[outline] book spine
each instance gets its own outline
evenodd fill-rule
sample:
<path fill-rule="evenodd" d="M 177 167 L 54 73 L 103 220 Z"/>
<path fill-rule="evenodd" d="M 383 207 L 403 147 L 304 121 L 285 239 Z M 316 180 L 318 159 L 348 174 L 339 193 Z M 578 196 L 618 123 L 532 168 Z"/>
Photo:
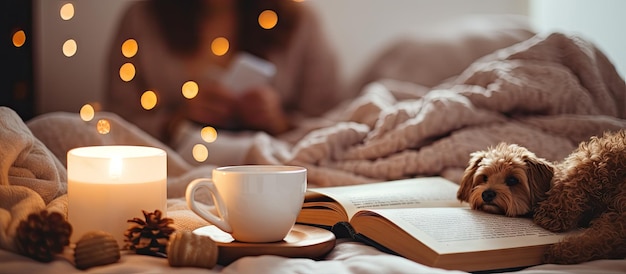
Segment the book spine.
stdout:
<path fill-rule="evenodd" d="M 337 223 L 331 227 L 330 231 L 334 233 L 336 238 L 349 238 L 355 240 L 356 232 L 355 230 L 350 223 L 346 222 L 339 222 Z"/>

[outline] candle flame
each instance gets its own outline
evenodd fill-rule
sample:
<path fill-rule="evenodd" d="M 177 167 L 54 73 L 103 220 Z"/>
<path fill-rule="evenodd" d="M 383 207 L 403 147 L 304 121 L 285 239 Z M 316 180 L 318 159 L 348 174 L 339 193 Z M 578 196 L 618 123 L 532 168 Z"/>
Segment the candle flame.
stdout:
<path fill-rule="evenodd" d="M 122 159 L 118 157 L 112 157 L 110 161 L 109 173 L 110 177 L 114 179 L 118 179 L 121 177 L 122 169 Z"/>

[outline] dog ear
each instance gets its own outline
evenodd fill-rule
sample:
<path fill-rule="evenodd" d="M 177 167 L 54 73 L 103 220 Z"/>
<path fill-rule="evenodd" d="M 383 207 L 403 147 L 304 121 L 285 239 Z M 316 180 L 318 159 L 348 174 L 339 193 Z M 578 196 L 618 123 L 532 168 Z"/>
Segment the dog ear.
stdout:
<path fill-rule="evenodd" d="M 457 193 L 457 198 L 462 201 L 468 201 L 473 185 L 474 175 L 479 166 L 480 163 L 485 156 L 486 152 L 484 151 L 478 151 L 470 154 L 470 158 L 468 166 L 465 170 L 462 178 L 460 183 L 460 187 Z"/>
<path fill-rule="evenodd" d="M 546 192 L 551 188 L 553 175 L 554 175 L 554 165 L 544 159 L 537 157 L 533 155 L 525 159 L 526 164 L 528 168 L 527 173 L 528 178 L 529 182 L 529 189 L 531 198 L 531 202 L 533 206 L 547 197 Z"/>

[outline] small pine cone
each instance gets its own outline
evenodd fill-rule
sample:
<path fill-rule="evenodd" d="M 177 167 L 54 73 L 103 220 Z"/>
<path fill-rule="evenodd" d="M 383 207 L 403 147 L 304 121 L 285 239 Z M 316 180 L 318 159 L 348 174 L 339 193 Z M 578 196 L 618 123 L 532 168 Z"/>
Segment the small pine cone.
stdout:
<path fill-rule="evenodd" d="M 48 211 L 44 210 L 38 213 L 31 213 L 26 220 L 22 220 L 19 224 L 16 233 L 16 244 L 19 251 L 23 254 L 42 262 L 49 262 L 53 260 L 55 254 L 62 253 L 64 249 L 69 243 L 70 236 L 72 232 L 72 227 L 64 218 L 60 213 L 54 212 L 49 213 Z"/>
<path fill-rule="evenodd" d="M 170 218 L 162 218 L 162 213 L 160 210 L 156 210 L 152 213 L 142 211 L 145 219 L 145 221 L 139 218 L 135 218 L 127 221 L 131 224 L 125 233 L 125 249 L 136 250 L 134 251 L 138 254 L 157 256 L 164 256 L 170 236 L 176 229 L 170 226 L 174 221 Z"/>

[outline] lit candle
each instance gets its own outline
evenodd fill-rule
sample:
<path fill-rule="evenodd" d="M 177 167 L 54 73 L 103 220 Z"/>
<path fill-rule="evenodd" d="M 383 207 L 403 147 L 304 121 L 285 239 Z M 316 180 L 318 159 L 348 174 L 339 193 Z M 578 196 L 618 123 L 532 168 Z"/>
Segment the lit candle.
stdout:
<path fill-rule="evenodd" d="M 166 215 L 167 197 L 167 190 L 166 181 L 167 173 L 166 154 L 164 150 L 152 147 L 130 146 L 95 146 L 76 148 L 69 151 L 67 156 L 68 186 L 68 219 L 73 228 L 71 241 L 75 242 L 86 232 L 93 230 L 101 230 L 111 233 L 118 241 L 119 246 L 124 247 L 124 233 L 128 227 L 127 220 L 137 217 L 143 218 L 142 210 L 152 212 L 158 209 Z"/>

